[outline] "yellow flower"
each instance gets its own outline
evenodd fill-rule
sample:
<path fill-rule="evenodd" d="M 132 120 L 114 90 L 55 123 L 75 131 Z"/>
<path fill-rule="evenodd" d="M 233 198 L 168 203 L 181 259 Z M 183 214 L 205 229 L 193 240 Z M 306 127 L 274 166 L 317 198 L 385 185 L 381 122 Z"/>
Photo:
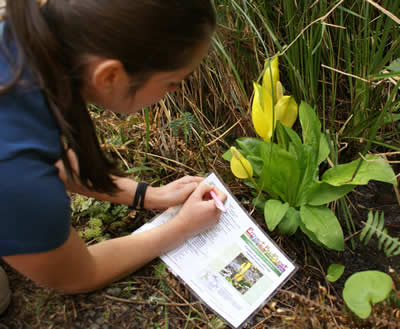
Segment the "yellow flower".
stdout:
<path fill-rule="evenodd" d="M 298 112 L 298 106 L 296 102 L 293 97 L 289 96 L 282 96 L 278 101 L 278 102 L 275 106 L 275 110 L 276 116 L 275 120 L 279 120 L 284 126 L 289 127 L 291 128 L 294 124 L 297 118 Z"/>
<path fill-rule="evenodd" d="M 270 94 L 260 85 L 256 83 L 253 83 L 254 87 L 254 97 L 252 107 L 252 121 L 257 134 L 265 140 L 270 140 L 273 130 L 272 126 L 273 118 L 273 112 L 265 109 L 272 109 L 273 105 L 272 98 Z"/>
<path fill-rule="evenodd" d="M 232 146 L 231 149 L 232 154 L 232 158 L 230 164 L 231 170 L 234 175 L 238 178 L 245 179 L 252 178 L 253 176 L 253 169 L 251 164 L 236 148 Z"/>
<path fill-rule="evenodd" d="M 263 76 L 262 85 L 265 90 L 266 90 L 271 96 L 273 91 L 276 91 L 276 85 L 279 80 L 279 65 L 278 58 L 277 56 L 271 61 L 267 60 L 264 65 L 265 71 Z"/>
<path fill-rule="evenodd" d="M 288 127 L 292 127 L 297 118 L 298 112 L 298 106 L 292 96 L 283 96 L 283 87 L 279 79 L 279 66 L 278 57 L 276 57 L 271 61 L 266 61 L 265 68 L 262 85 L 254 83 L 254 97 L 252 107 L 252 118 L 253 124 L 258 135 L 268 142 L 271 138 L 276 125 L 276 121 L 280 120 L 282 124 Z"/>

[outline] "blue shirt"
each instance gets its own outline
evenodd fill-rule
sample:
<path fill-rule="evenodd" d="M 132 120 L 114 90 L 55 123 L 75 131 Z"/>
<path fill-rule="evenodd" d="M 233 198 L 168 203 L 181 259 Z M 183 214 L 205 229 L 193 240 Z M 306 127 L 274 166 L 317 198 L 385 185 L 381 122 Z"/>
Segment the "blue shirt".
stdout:
<path fill-rule="evenodd" d="M 6 256 L 19 254 L 45 252 L 61 246 L 69 236 L 70 226 L 70 201 L 63 183 L 58 176 L 58 169 L 53 165 L 61 156 L 61 150 L 60 132 L 41 91 L 29 73 L 25 72 L 23 77 L 28 83 L 19 84 L 6 94 L 0 95 L 0 256 Z M 7 55 L 8 51 L 14 58 L 16 53 L 15 44 L 8 40 L 9 32 L 2 22 L 0 28 L 1 41 L 0 54 L 0 86 L 9 81 L 13 75 Z"/>

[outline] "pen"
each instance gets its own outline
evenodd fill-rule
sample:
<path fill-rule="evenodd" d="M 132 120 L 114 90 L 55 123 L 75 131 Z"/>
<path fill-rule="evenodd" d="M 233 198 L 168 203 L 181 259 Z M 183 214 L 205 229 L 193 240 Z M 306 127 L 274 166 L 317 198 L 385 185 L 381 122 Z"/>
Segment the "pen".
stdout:
<path fill-rule="evenodd" d="M 212 190 L 211 189 L 210 194 L 211 196 L 214 200 L 216 204 L 216 207 L 222 211 L 223 212 L 227 211 L 226 210 L 226 208 L 222 202 L 217 196 L 215 192 Z"/>

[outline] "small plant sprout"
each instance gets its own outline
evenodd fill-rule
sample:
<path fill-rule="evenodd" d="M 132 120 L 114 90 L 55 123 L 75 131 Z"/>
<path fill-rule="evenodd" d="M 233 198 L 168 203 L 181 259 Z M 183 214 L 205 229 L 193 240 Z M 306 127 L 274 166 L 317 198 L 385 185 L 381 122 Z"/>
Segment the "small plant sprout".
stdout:
<path fill-rule="evenodd" d="M 252 119 L 254 127 L 258 135 L 266 141 L 270 141 L 274 133 L 277 120 L 278 120 L 285 126 L 291 128 L 297 119 L 298 111 L 298 105 L 292 96 L 283 96 L 283 87 L 279 79 L 278 57 L 276 57 L 271 61 L 266 60 L 262 84 L 253 83 L 254 89 L 254 97 L 252 105 Z"/>
<path fill-rule="evenodd" d="M 346 266 L 339 264 L 331 264 L 328 268 L 327 275 L 326 277 L 328 281 L 333 282 L 337 281 L 342 275 Z"/>

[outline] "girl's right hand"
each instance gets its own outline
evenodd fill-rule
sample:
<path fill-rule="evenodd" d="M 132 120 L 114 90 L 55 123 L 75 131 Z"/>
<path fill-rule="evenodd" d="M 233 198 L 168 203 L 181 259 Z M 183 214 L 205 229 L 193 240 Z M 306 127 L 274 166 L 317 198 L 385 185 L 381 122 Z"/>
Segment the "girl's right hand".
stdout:
<path fill-rule="evenodd" d="M 173 220 L 180 224 L 180 230 L 183 234 L 185 240 L 212 227 L 217 224 L 221 214 L 221 211 L 216 206 L 215 201 L 211 198 L 210 191 L 214 190 L 220 200 L 224 203 L 227 197 L 226 194 L 211 186 L 203 183 L 201 183 L 193 192 L 186 201 L 181 209 Z"/>

